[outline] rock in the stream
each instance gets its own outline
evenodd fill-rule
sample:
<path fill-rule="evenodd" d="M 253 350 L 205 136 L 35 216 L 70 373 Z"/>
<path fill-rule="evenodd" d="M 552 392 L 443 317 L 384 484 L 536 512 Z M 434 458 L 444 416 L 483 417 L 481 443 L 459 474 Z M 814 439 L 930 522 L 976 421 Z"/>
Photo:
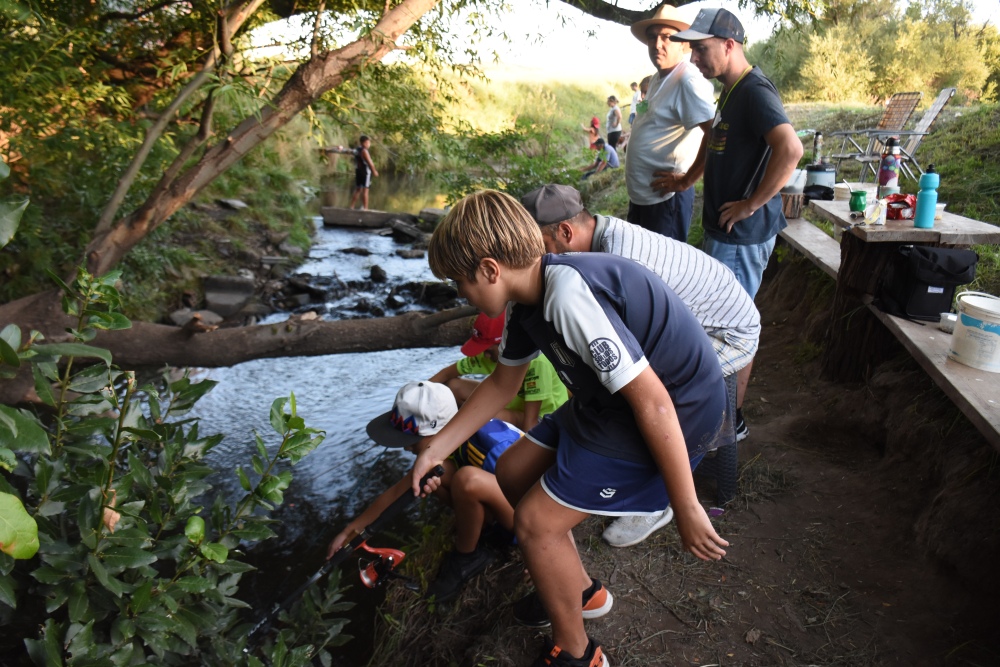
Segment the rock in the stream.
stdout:
<path fill-rule="evenodd" d="M 395 251 L 395 254 L 405 259 L 423 259 L 425 256 L 425 251 L 418 249 L 399 249 Z"/>
<path fill-rule="evenodd" d="M 388 279 L 388 275 L 386 271 L 381 267 L 377 265 L 372 265 L 370 272 L 370 278 L 373 282 L 380 283 L 385 283 Z"/>
<path fill-rule="evenodd" d="M 205 303 L 207 308 L 224 317 L 235 315 L 248 303 L 255 293 L 255 280 L 239 276 L 223 276 L 208 276 L 203 279 L 203 286 L 205 293 Z"/>

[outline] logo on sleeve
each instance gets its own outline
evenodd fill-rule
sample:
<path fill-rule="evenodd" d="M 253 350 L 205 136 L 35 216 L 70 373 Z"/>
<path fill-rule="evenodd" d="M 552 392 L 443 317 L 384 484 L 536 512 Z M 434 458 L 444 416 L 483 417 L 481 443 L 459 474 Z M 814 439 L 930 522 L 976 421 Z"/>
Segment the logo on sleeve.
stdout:
<path fill-rule="evenodd" d="M 609 339 L 605 338 L 600 338 L 593 341 L 588 345 L 596 368 L 601 371 L 607 372 L 612 370 L 617 367 L 621 359 L 621 355 L 618 345 Z"/>
<path fill-rule="evenodd" d="M 605 488 L 600 491 L 600 496 L 605 499 L 610 499 L 616 493 L 616 489 L 612 488 Z"/>

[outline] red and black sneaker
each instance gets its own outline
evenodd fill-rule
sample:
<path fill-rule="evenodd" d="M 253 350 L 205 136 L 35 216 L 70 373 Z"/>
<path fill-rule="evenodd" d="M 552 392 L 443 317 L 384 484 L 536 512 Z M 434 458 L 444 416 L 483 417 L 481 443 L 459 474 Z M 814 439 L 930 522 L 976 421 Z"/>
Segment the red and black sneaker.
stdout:
<path fill-rule="evenodd" d="M 542 655 L 533 663 L 533 667 L 609 667 L 609 662 L 600 645 L 592 638 L 588 637 L 588 644 L 584 655 L 580 658 L 574 658 L 564 652 L 549 638 L 545 638 L 545 643 Z"/>

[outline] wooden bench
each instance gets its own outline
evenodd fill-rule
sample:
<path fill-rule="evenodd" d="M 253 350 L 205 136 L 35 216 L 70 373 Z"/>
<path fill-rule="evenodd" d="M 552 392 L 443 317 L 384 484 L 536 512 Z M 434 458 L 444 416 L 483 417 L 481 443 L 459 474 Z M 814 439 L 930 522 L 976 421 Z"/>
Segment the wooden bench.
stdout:
<path fill-rule="evenodd" d="M 947 358 L 951 335 L 940 330 L 935 323 L 921 324 L 886 314 L 873 304 L 870 296 L 865 299 L 868 308 L 903 345 L 918 363 L 992 445 L 1000 452 L 1000 374 L 990 373 L 966 366 Z M 840 268 L 840 245 L 830 236 L 805 219 L 788 220 L 788 227 L 780 232 L 780 236 L 829 275 L 836 279 Z"/>
<path fill-rule="evenodd" d="M 788 226 L 778 234 L 794 248 L 800 252 L 808 258 L 827 274 L 836 280 L 840 267 L 840 248 L 838 243 L 830 236 L 810 222 L 801 218 L 788 220 Z"/>

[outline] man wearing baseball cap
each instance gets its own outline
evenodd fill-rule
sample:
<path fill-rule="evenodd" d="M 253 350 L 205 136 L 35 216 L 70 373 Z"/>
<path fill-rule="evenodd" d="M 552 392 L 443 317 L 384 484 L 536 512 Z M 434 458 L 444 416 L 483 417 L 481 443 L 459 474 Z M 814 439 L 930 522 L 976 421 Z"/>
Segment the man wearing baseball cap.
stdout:
<path fill-rule="evenodd" d="M 431 378 L 432 382 L 445 384 L 452 390 L 459 405 L 464 404 L 480 382 L 463 376 L 485 376 L 493 372 L 497 366 L 499 346 L 503 338 L 505 315 L 493 318 L 480 313 L 474 322 L 472 335 L 461 348 L 464 358 L 438 372 Z M 568 392 L 551 363 L 542 354 L 530 363 L 519 393 L 496 417 L 512 424 L 525 431 L 535 426 L 541 418 L 550 413 L 568 400 Z"/>
<path fill-rule="evenodd" d="M 654 16 L 631 25 L 632 34 L 647 47 L 649 56 L 657 71 L 651 80 L 644 100 L 636 106 L 626 163 L 626 185 L 630 200 L 627 218 L 629 222 L 685 243 L 691 224 L 695 183 L 703 174 L 704 158 L 701 148 L 703 135 L 710 130 L 714 111 L 714 94 L 712 86 L 686 59 L 688 48 L 683 44 L 671 41 L 671 36 L 690 27 L 675 7 L 665 4 L 658 8 Z"/>
<path fill-rule="evenodd" d="M 513 527 L 513 509 L 505 499 L 495 477 L 495 464 L 500 455 L 522 435 L 519 430 L 500 420 L 492 419 L 477 431 L 442 464 L 445 470 L 435 494 L 455 511 L 455 549 L 444 556 L 437 577 L 428 585 L 427 595 L 439 602 L 448 601 L 457 595 L 466 581 L 482 572 L 495 558 L 495 554 L 480 543 L 484 528 L 494 520 L 509 536 Z M 427 439 L 441 430 L 459 411 L 454 396 L 445 385 L 425 381 L 407 383 L 398 391 L 392 409 L 371 420 L 366 429 L 371 440 L 387 448 L 404 448 L 418 453 Z M 328 548 L 327 559 L 382 513 L 390 504 L 410 487 L 410 475 L 404 475 L 397 483 L 377 497 L 363 513 L 350 522 L 334 538 Z"/>
<path fill-rule="evenodd" d="M 723 86 L 705 147 L 704 201 L 703 220 L 706 252 L 731 268 L 748 293 L 755 296 L 778 232 L 787 225 L 783 215 L 779 192 L 791 175 L 803 153 L 802 145 L 785 113 L 777 90 L 761 71 L 748 63 L 744 53 L 745 32 L 738 18 L 726 9 L 702 9 L 689 29 L 674 34 L 670 40 L 690 44 L 692 62 L 705 77 L 718 79 Z"/>

